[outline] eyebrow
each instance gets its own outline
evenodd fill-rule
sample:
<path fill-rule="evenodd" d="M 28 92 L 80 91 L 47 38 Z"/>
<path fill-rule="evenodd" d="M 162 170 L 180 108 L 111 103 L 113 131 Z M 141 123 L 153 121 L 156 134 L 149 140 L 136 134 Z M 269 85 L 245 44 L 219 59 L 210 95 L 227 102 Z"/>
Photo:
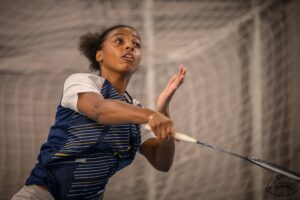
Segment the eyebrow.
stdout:
<path fill-rule="evenodd" d="M 111 36 L 113 37 L 119 35 L 126 35 L 122 33 L 117 33 Z M 141 41 L 140 37 L 138 35 L 134 35 L 132 36 L 140 40 Z"/>

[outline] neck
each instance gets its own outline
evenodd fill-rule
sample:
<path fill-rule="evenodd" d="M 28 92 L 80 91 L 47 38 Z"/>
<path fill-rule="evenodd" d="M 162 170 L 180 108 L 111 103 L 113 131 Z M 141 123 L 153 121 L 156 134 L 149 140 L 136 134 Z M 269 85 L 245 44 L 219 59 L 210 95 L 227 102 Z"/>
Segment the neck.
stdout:
<path fill-rule="evenodd" d="M 132 74 L 128 75 L 129 74 L 124 75 L 119 73 L 108 73 L 104 71 L 101 70 L 100 74 L 99 75 L 109 81 L 112 85 L 119 93 L 123 95 L 125 92 L 131 78 Z"/>

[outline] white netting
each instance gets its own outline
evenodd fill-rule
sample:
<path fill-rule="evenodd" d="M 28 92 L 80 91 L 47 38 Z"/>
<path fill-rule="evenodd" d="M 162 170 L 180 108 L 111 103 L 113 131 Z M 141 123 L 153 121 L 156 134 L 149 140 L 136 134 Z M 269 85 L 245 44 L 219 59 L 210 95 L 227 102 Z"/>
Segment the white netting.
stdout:
<path fill-rule="evenodd" d="M 280 0 L 242 1 L 236 0 L 212 1 L 178 0 L 154 0 L 152 9 L 145 1 L 95 1 L 68 0 L 64 1 L 7 1 L 1 0 L 0 28 L 0 198 L 7 199 L 21 187 L 34 164 L 41 144 L 46 140 L 49 127 L 53 123 L 56 107 L 60 99 L 64 79 L 72 73 L 88 71 L 88 64 L 85 58 L 78 53 L 77 46 L 79 37 L 88 30 L 93 31 L 119 23 L 129 24 L 137 28 L 142 35 L 144 56 L 153 60 L 155 73 L 155 97 L 161 91 L 170 76 L 176 72 L 178 66 L 182 63 L 188 66 L 188 75 L 184 84 L 177 93 L 171 107 L 171 114 L 179 131 L 232 151 L 243 154 L 251 154 L 295 170 L 293 158 L 300 143 L 295 143 L 291 149 L 292 136 L 290 130 L 291 116 L 288 109 L 289 85 L 288 44 L 292 42 L 287 37 L 288 33 L 286 3 Z M 109 183 L 105 197 L 110 200 L 119 199 L 146 199 L 150 200 L 203 199 L 207 200 L 224 199 L 274 199 L 275 197 L 264 189 L 273 180 L 274 174 L 233 157 L 219 153 L 194 145 L 181 142 L 177 146 L 173 168 L 167 173 L 158 172 L 151 168 L 144 157 L 137 156 L 134 164 L 115 175 Z M 131 82 L 129 92 L 146 104 L 147 94 L 146 85 L 147 59 L 142 61 L 141 68 Z M 145 23 L 150 8 L 154 41 L 153 50 L 147 45 L 148 35 Z M 298 193 L 290 198 L 300 197 Z"/>

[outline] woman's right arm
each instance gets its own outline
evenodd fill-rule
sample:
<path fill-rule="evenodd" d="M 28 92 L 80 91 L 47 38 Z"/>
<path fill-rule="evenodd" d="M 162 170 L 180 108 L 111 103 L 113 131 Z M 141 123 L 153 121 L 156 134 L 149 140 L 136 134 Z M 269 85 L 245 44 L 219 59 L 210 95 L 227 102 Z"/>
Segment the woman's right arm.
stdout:
<path fill-rule="evenodd" d="M 144 124 L 149 122 L 149 118 L 155 118 L 155 120 L 151 120 L 150 127 L 154 130 L 157 137 L 165 138 L 166 137 L 171 137 L 173 129 L 173 122 L 167 117 L 162 114 L 146 108 L 142 108 L 117 100 L 105 99 L 100 95 L 96 93 L 92 92 L 86 92 L 78 94 L 77 108 L 79 112 L 96 121 L 103 124 L 116 124 L 129 123 Z"/>

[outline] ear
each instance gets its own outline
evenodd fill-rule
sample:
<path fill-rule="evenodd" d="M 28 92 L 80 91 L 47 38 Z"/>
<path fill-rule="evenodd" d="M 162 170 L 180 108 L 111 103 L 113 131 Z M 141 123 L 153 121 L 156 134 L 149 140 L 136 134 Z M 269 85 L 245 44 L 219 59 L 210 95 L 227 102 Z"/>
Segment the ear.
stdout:
<path fill-rule="evenodd" d="M 100 64 L 103 60 L 102 55 L 102 51 L 100 50 L 96 52 L 96 59 Z"/>

